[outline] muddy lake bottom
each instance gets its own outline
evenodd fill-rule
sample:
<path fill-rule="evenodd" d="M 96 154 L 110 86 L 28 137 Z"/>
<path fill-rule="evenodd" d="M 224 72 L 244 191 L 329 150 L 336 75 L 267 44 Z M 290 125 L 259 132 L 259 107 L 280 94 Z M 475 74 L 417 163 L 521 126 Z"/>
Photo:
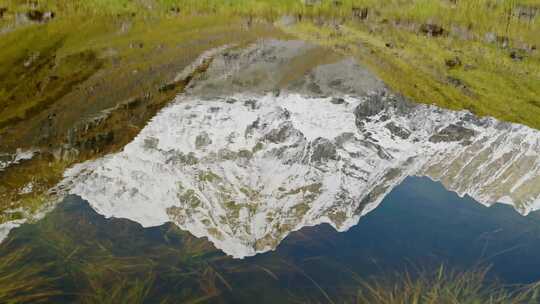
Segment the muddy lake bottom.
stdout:
<path fill-rule="evenodd" d="M 0 247 L 0 254 L 7 256 L 24 250 L 25 258 L 19 262 L 27 269 L 39 269 L 31 275 L 52 279 L 43 287 L 59 290 L 59 295 L 52 297 L 55 303 L 71 303 L 83 293 L 99 294 L 100 290 L 113 290 L 117 288 L 145 293 L 148 303 L 164 301 L 192 303 L 206 302 L 225 303 L 281 303 L 292 302 L 325 303 L 329 301 L 340 303 L 354 302 L 361 281 L 373 277 L 382 277 L 398 272 L 415 272 L 438 267 L 442 264 L 449 268 L 461 270 L 490 267 L 489 277 L 510 284 L 525 284 L 540 280 L 540 212 L 535 212 L 523 217 L 506 205 L 496 204 L 488 208 L 467 197 L 460 197 L 427 178 L 409 177 L 389 194 L 378 208 L 360 219 L 359 224 L 344 233 L 337 232 L 328 225 L 308 227 L 292 233 L 273 251 L 242 259 L 234 259 L 225 255 L 204 238 L 198 239 L 170 224 L 147 228 L 125 219 L 105 218 L 97 213 L 83 200 L 76 196 L 69 196 L 41 221 L 14 229 Z"/>

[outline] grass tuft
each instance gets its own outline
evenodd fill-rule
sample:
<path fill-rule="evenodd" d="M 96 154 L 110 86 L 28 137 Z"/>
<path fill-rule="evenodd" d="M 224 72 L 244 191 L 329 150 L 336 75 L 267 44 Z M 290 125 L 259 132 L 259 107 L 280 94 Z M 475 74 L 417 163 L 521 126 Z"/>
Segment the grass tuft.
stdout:
<path fill-rule="evenodd" d="M 28 260 L 30 252 L 29 248 L 21 248 L 5 255 L 0 258 L 0 303 L 41 303 L 46 302 L 51 297 L 61 294 L 61 291 L 55 289 L 53 284 L 57 279 L 53 277 L 47 277 L 42 275 L 48 270 L 50 264 L 45 264 L 37 265 L 33 263 L 20 263 Z"/>
<path fill-rule="evenodd" d="M 533 285 L 510 289 L 497 283 L 490 283 L 487 278 L 488 268 L 462 272 L 447 269 L 442 266 L 434 271 L 424 271 L 417 275 L 406 273 L 369 281 L 364 281 L 357 297 L 357 304 L 377 303 L 382 304 L 531 304 L 540 302 L 540 284 Z"/>

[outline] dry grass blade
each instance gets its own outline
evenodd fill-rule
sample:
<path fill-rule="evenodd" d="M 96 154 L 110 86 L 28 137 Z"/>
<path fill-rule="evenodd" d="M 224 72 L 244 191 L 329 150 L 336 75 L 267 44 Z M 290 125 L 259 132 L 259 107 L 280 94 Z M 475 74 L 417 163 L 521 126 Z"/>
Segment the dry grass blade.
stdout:
<path fill-rule="evenodd" d="M 299 267 L 293 264 L 291 264 L 285 261 L 283 261 L 283 263 L 296 270 L 311 282 L 313 283 L 313 284 L 321 293 L 326 299 L 329 303 L 333 304 L 335 303 L 321 286 L 310 276 Z"/>

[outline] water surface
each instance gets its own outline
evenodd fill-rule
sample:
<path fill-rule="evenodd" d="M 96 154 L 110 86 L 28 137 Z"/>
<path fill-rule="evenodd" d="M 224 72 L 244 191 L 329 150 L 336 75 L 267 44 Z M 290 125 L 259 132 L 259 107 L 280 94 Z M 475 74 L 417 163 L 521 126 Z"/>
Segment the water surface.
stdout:
<path fill-rule="evenodd" d="M 75 294 L 93 284 L 106 289 L 117 284 L 126 284 L 125 288 L 133 288 L 133 282 L 144 282 L 149 288 L 148 304 L 164 298 L 176 301 L 203 299 L 217 303 L 236 303 L 312 302 L 327 303 L 329 298 L 336 303 L 352 302 L 358 290 L 360 280 L 399 271 L 436 267 L 443 263 L 452 268 L 465 269 L 485 265 L 493 266 L 490 274 L 510 283 L 526 283 L 540 280 L 540 214 L 534 212 L 526 216 L 520 215 L 509 206 L 497 204 L 488 208 L 467 197 L 461 198 L 428 178 L 408 178 L 388 195 L 377 209 L 361 218 L 359 224 L 344 232 L 338 232 L 328 224 L 304 228 L 291 234 L 273 251 L 243 259 L 234 259 L 225 255 L 204 238 L 198 239 L 170 224 L 149 228 L 125 219 L 106 219 L 94 211 L 86 202 L 75 196 L 68 197 L 58 208 L 36 224 L 26 224 L 13 230 L 0 249 L 1 254 L 7 254 L 21 248 L 31 248 L 31 255 L 25 263 L 32 265 L 48 265 L 46 276 L 59 278 L 55 283 L 66 295 L 58 298 L 59 302 L 71 302 L 76 298 Z"/>

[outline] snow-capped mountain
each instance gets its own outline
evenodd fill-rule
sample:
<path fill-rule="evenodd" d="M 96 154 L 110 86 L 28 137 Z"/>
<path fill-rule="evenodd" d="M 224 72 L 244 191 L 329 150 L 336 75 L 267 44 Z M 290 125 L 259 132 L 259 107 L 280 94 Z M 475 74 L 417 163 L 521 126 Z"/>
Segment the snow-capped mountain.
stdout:
<path fill-rule="evenodd" d="M 182 96 L 156 116 L 122 152 L 76 166 L 67 171 L 62 186 L 87 200 L 98 212 L 107 216 L 127 218 L 149 227 L 171 221 L 198 237 L 205 236 L 226 253 L 239 258 L 274 249 L 289 233 L 306 226 L 328 223 L 343 232 L 356 224 L 361 216 L 374 209 L 393 188 L 409 175 L 428 176 L 441 182 L 450 190 L 469 195 L 484 204 L 499 202 L 512 204 L 523 214 L 540 208 L 540 132 L 520 125 L 500 122 L 490 118 L 478 118 L 466 111 L 456 112 L 425 105 L 416 105 L 380 90 L 364 97 L 316 98 L 296 94 L 240 95 L 210 99 Z"/>

